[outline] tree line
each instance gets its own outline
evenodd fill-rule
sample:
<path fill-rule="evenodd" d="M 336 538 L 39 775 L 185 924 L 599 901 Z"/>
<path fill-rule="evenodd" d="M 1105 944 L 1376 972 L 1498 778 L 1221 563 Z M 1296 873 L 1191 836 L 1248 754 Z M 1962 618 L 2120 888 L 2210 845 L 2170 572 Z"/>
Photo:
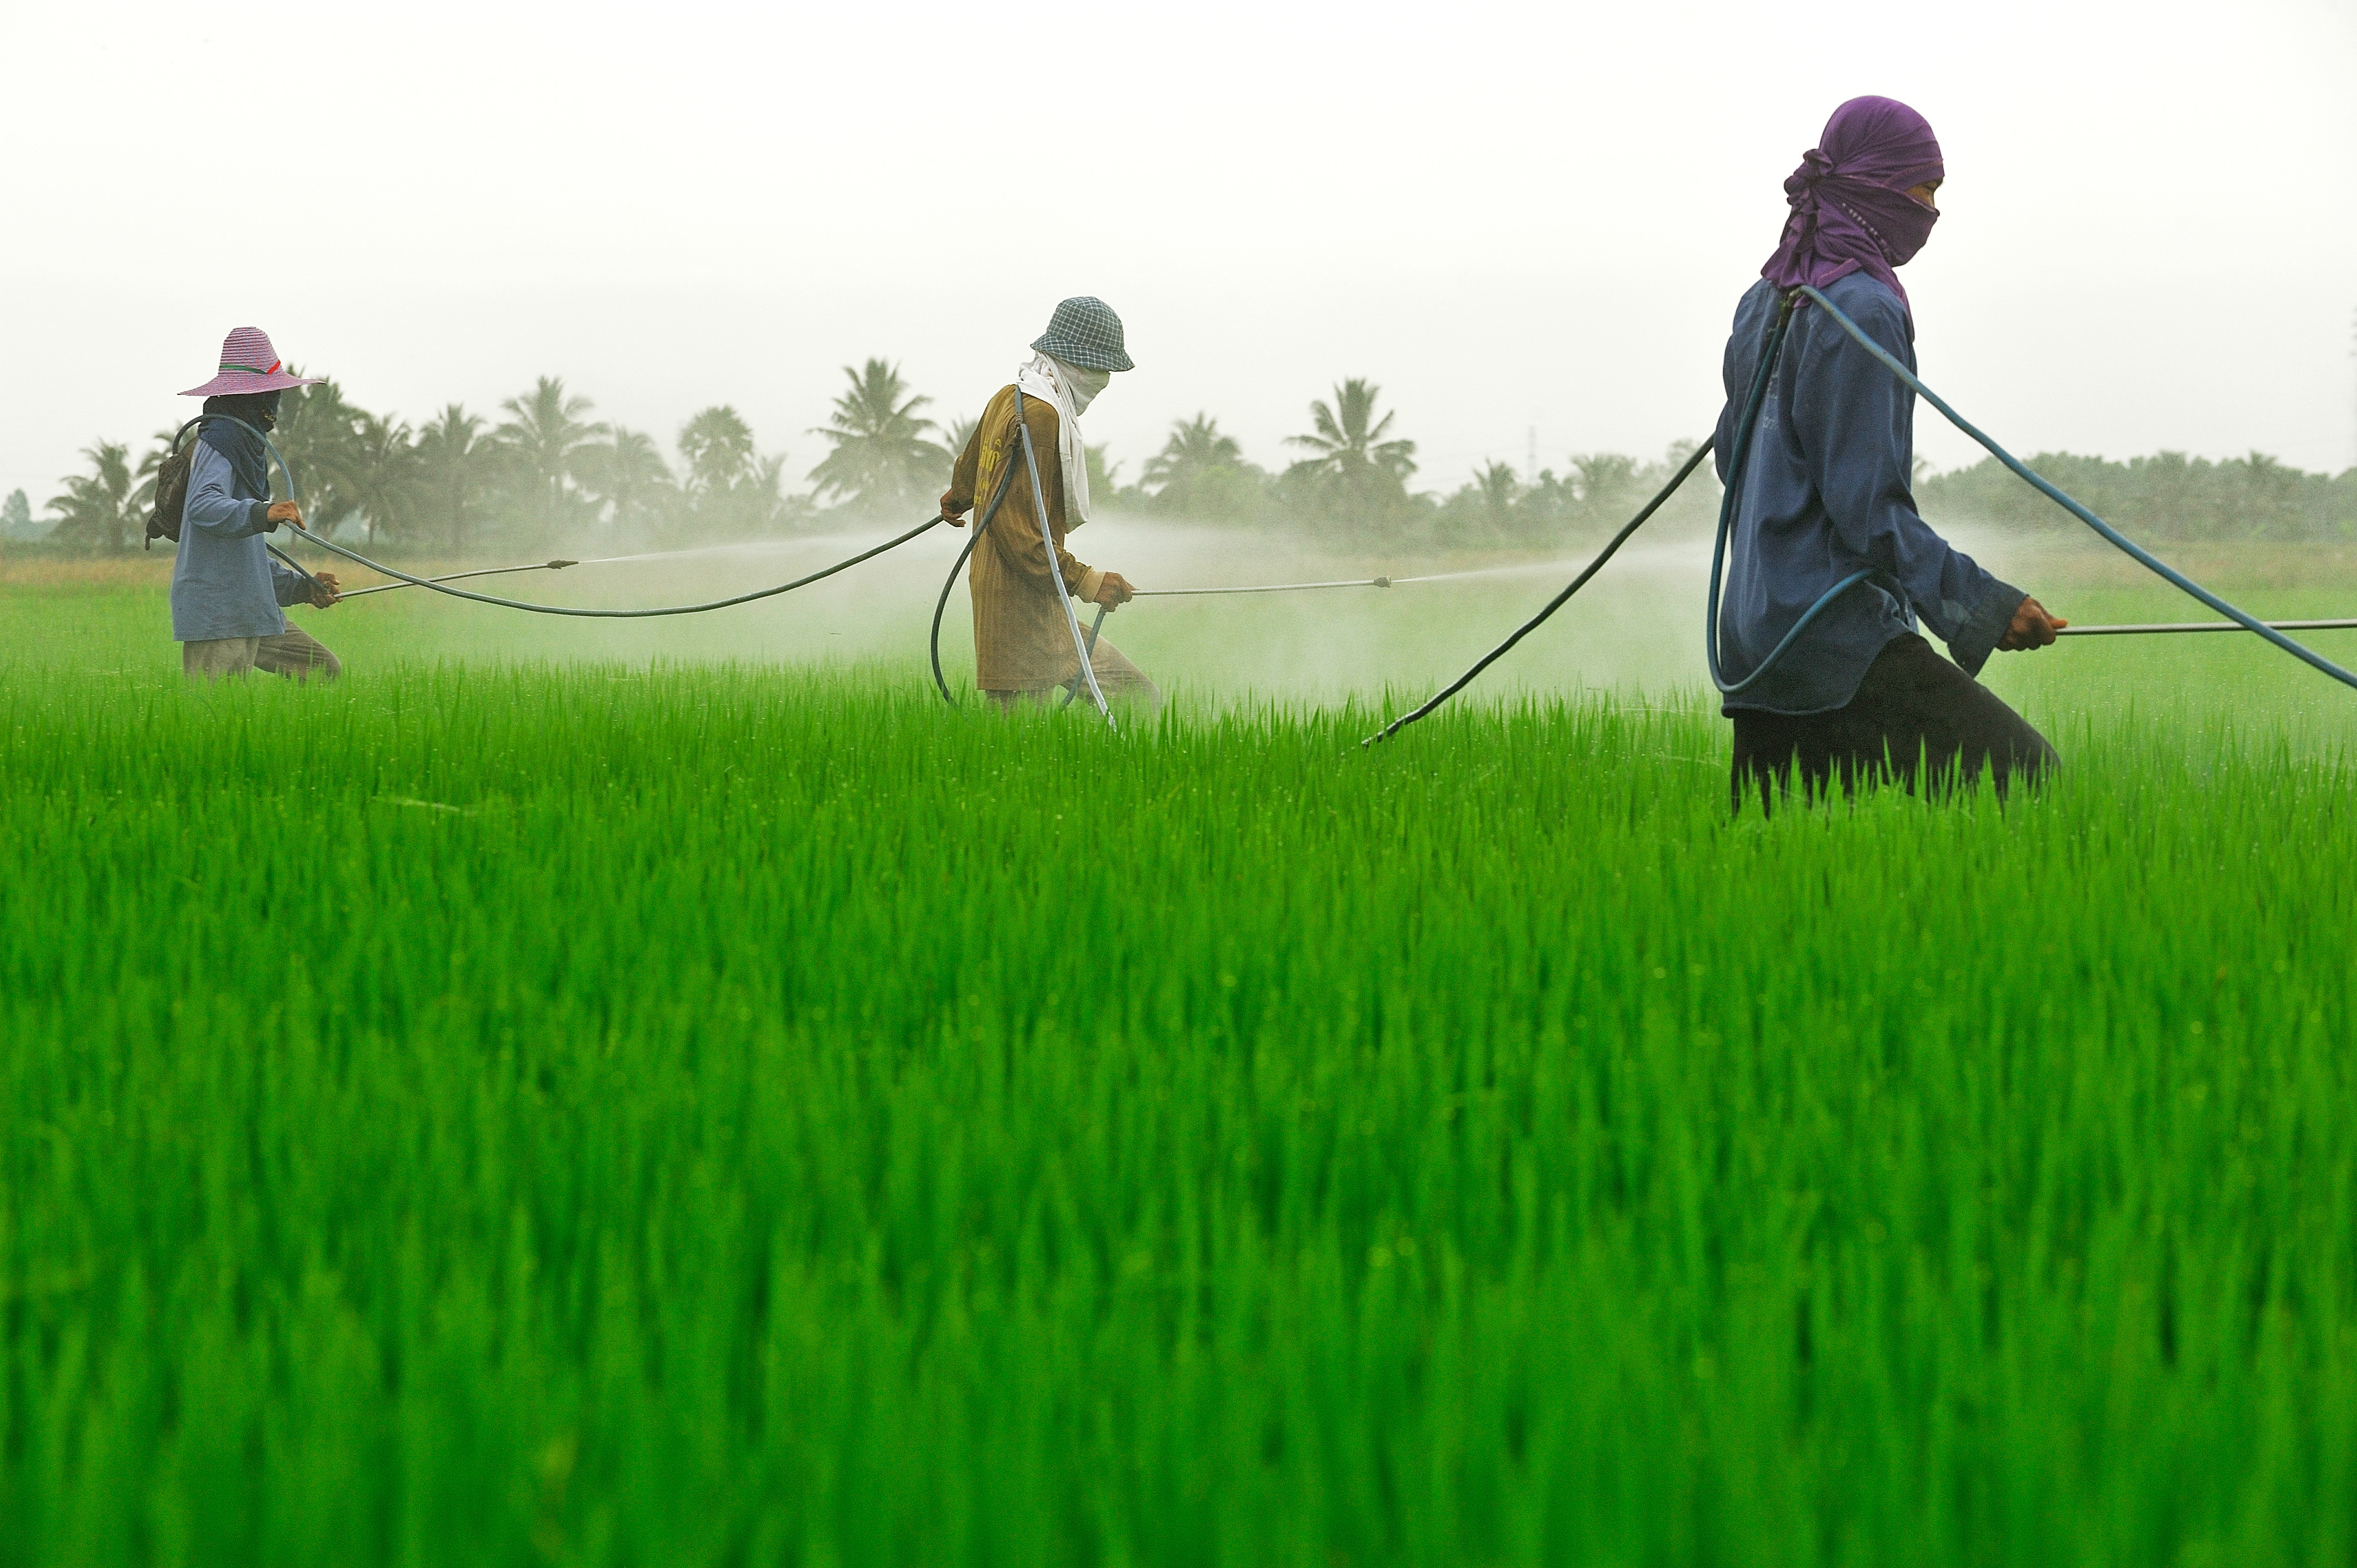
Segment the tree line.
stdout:
<path fill-rule="evenodd" d="M 848 521 L 920 516 L 932 506 L 974 425 L 971 417 L 936 423 L 892 362 L 877 358 L 849 368 L 827 424 L 813 431 L 829 448 L 799 489 L 788 489 L 784 455 L 759 451 L 750 427 L 732 406 L 707 407 L 683 424 L 668 455 L 650 433 L 595 419 L 595 403 L 548 376 L 486 418 L 455 403 L 418 426 L 357 406 L 332 378 L 284 401 L 274 440 L 299 477 L 312 525 L 364 541 L 457 553 L 572 543 L 592 536 L 622 542 L 702 543 L 780 536 Z M 1351 378 L 1308 405 L 1308 428 L 1286 440 L 1290 460 L 1272 469 L 1254 463 L 1208 412 L 1174 422 L 1164 444 L 1129 484 L 1101 445 L 1088 448 L 1092 493 L 1105 509 L 1235 525 L 1308 527 L 1370 542 L 1508 545 L 1550 542 L 1567 531 L 1618 523 L 1692 451 L 1681 446 L 1658 463 L 1609 454 L 1586 455 L 1526 479 L 1503 463 L 1488 463 L 1448 495 L 1415 489 L 1416 443 L 1399 435 L 1376 382 Z M 48 538 L 70 546 L 116 552 L 137 547 L 173 431 L 159 430 L 136 457 L 129 442 L 97 441 L 48 503 Z M 0 536 L 21 538 L 36 532 L 21 495 L 0 510 Z M 1704 517 L 1712 504 L 1706 478 L 1681 499 L 1685 512 Z"/>
<path fill-rule="evenodd" d="M 677 545 L 767 538 L 856 521 L 915 518 L 931 510 L 974 425 L 971 417 L 937 423 L 892 362 L 877 358 L 849 368 L 826 424 L 813 430 L 828 450 L 791 489 L 783 453 L 765 453 L 733 406 L 709 406 L 683 424 L 668 455 L 651 434 L 595 418 L 595 403 L 547 376 L 485 417 L 454 403 L 418 426 L 358 407 L 332 379 L 284 401 L 274 440 L 298 475 L 313 525 L 367 542 L 457 553 L 604 542 Z M 1092 491 L 1104 510 L 1243 526 L 1299 528 L 1358 543 L 1512 548 L 1550 545 L 1618 526 L 1659 489 L 1694 448 L 1682 442 L 1652 462 L 1617 453 L 1578 454 L 1534 476 L 1490 460 L 1445 490 L 1416 488 L 1416 443 L 1399 434 L 1376 382 L 1350 378 L 1308 406 L 1308 428 L 1286 439 L 1289 460 L 1269 468 L 1254 463 L 1208 412 L 1178 421 L 1129 484 L 1101 445 L 1088 448 Z M 2169 452 L 2124 462 L 2048 453 L 2032 464 L 2122 528 L 2153 538 L 2309 541 L 2357 538 L 2357 468 L 2337 477 L 2307 473 L 2257 453 L 2219 463 Z M 172 431 L 163 430 L 135 459 L 130 444 L 98 440 L 47 504 L 46 536 L 66 546 L 113 551 L 137 546 Z M 1917 498 L 1932 518 L 2064 529 L 2076 524 L 1992 460 L 1944 474 L 1918 474 Z M 1708 526 L 1719 499 L 1715 474 L 1706 465 L 1664 510 L 1658 527 Z M 21 490 L 0 503 L 0 537 L 20 539 L 43 532 Z"/>
<path fill-rule="evenodd" d="M 2357 467 L 2334 476 L 2299 470 L 2255 450 L 2244 457 L 2217 461 L 2170 452 L 2117 461 L 2063 453 L 2039 454 L 2028 464 L 2103 518 L 2136 538 L 2164 541 L 2326 542 L 2357 540 Z M 1916 486 L 1919 501 L 1928 515 L 2044 531 L 2081 532 L 2084 525 L 1989 457 L 1969 467 L 1926 478 Z"/>
<path fill-rule="evenodd" d="M 1274 470 L 1252 464 L 1208 413 L 1174 422 L 1162 449 L 1146 462 L 1136 484 L 1122 489 L 1116 465 L 1099 491 L 1100 459 L 1092 453 L 1092 490 L 1129 510 L 1217 522 L 1300 526 L 1333 538 L 1392 544 L 1486 547 L 1542 546 L 1620 524 L 1663 484 L 1694 450 L 1693 443 L 1677 443 L 1657 462 L 1615 454 L 1574 455 L 1560 473 L 1551 467 L 1525 477 L 1502 461 L 1487 461 L 1448 492 L 1415 489 L 1416 443 L 1394 433 L 1394 413 L 1382 410 L 1380 385 L 1351 378 L 1308 405 L 1310 429 L 1285 439 L 1297 456 Z M 1688 481 L 1662 516 L 1670 526 L 1716 516 L 1716 478 L 1706 470 Z"/>
<path fill-rule="evenodd" d="M 909 394 L 895 366 L 876 360 L 853 370 L 826 424 L 813 431 L 830 448 L 800 489 L 788 489 L 784 454 L 760 452 L 748 423 L 729 404 L 703 409 L 682 424 L 668 456 L 651 434 L 595 418 L 595 404 L 554 376 L 503 402 L 493 417 L 451 403 L 418 426 L 356 405 L 332 378 L 283 400 L 273 441 L 297 477 L 309 523 L 337 536 L 452 553 L 563 543 L 594 536 L 630 542 L 697 543 L 773 537 L 810 528 L 829 512 L 899 513 L 930 508 L 946 478 L 951 455 L 928 436 L 934 424 L 915 412 L 929 400 Z M 129 443 L 101 440 L 82 451 L 83 465 L 47 503 L 54 542 L 113 552 L 138 545 L 175 430 L 162 429 L 135 460 Z"/>

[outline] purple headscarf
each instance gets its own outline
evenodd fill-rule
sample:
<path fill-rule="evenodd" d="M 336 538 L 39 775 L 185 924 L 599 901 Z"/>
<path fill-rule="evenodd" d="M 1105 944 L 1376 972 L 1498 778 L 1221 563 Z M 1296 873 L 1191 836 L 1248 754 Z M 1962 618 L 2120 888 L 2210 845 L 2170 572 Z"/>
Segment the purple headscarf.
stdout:
<path fill-rule="evenodd" d="M 1822 288 L 1855 271 L 1865 271 L 1907 300 L 1894 270 L 1921 251 L 1939 213 L 1906 192 L 1910 187 L 1944 177 L 1941 148 L 1921 114 L 1895 100 L 1870 96 L 1852 99 L 1836 108 L 1822 133 L 1820 146 L 1811 150 L 1784 187 L 1792 211 L 1778 248 L 1760 272 L 1781 290 L 1805 283 Z"/>

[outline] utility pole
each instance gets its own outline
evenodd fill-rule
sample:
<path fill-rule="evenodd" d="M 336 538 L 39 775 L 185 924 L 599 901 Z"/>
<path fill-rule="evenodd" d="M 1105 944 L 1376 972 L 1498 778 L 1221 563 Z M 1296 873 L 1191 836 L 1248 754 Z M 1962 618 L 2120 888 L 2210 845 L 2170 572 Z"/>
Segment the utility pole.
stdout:
<path fill-rule="evenodd" d="M 1525 472 L 1523 479 L 1525 485 L 1535 484 L 1538 473 L 1538 462 L 1535 424 L 1529 425 Z"/>

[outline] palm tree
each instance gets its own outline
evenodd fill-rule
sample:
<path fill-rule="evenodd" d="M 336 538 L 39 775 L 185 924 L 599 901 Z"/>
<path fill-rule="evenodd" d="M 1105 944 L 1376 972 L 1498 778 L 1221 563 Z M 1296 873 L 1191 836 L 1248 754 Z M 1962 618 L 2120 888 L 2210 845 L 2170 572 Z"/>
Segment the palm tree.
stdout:
<path fill-rule="evenodd" d="M 1524 485 L 1510 465 L 1491 458 L 1471 473 L 1470 479 L 1440 505 L 1435 519 L 1446 537 L 1456 542 L 1502 542 L 1543 521 L 1543 510 L 1551 497 Z"/>
<path fill-rule="evenodd" d="M 752 431 L 732 405 L 716 405 L 699 412 L 682 427 L 678 442 L 684 470 L 683 490 L 686 502 L 683 521 L 701 535 L 733 535 L 739 532 L 737 512 L 748 484 L 760 466 Z"/>
<path fill-rule="evenodd" d="M 1242 462 L 1241 446 L 1232 437 L 1219 431 L 1216 419 L 1200 411 L 1192 420 L 1176 420 L 1164 447 L 1146 467 L 1143 482 L 1157 489 L 1210 467 L 1233 466 Z"/>
<path fill-rule="evenodd" d="M 135 481 L 126 444 L 101 441 L 81 452 L 91 467 L 88 474 L 70 476 L 61 480 L 65 493 L 50 499 L 47 507 L 59 517 L 56 534 L 62 539 L 82 540 L 111 551 L 127 551 L 135 523 L 132 508 Z"/>
<path fill-rule="evenodd" d="M 374 544 L 380 524 L 397 533 L 408 533 L 413 506 L 416 498 L 417 454 L 407 424 L 394 418 L 361 413 L 356 417 L 341 478 L 351 502 L 367 520 L 369 543 Z"/>
<path fill-rule="evenodd" d="M 810 520 L 813 510 L 808 497 L 785 494 L 782 489 L 785 456 L 782 453 L 758 459 L 740 488 L 737 512 L 740 527 L 754 536 L 774 535 L 802 525 Z"/>
<path fill-rule="evenodd" d="M 542 376 L 531 392 L 505 400 L 501 406 L 512 416 L 494 432 L 494 441 L 514 464 L 519 478 L 531 493 L 545 536 L 555 537 L 585 450 L 609 429 L 604 423 L 589 423 L 581 418 L 595 407 L 589 398 L 567 395 L 561 378 Z"/>
<path fill-rule="evenodd" d="M 1108 444 L 1084 445 L 1083 451 L 1092 503 L 1099 506 L 1118 504 L 1121 495 L 1118 475 L 1122 465 L 1107 459 Z"/>
<path fill-rule="evenodd" d="M 339 385 L 330 378 L 312 387 L 289 392 L 280 400 L 277 424 L 268 435 L 303 491 L 299 498 L 307 525 L 327 533 L 356 508 L 351 495 L 358 461 L 358 424 L 367 415 L 346 400 Z"/>
<path fill-rule="evenodd" d="M 1415 471 L 1414 442 L 1402 439 L 1383 440 L 1396 413 L 1385 413 L 1379 421 L 1373 417 L 1380 387 L 1363 380 L 1348 380 L 1336 387 L 1333 405 L 1318 400 L 1310 404 L 1316 433 L 1287 438 L 1287 443 L 1316 454 L 1306 462 L 1346 478 L 1367 469 L 1380 472 L 1402 483 Z"/>
<path fill-rule="evenodd" d="M 490 444 L 482 435 L 484 421 L 453 402 L 419 431 L 411 457 L 417 516 L 433 518 L 439 526 L 433 529 L 456 551 L 463 552 L 473 542 L 490 475 Z"/>
<path fill-rule="evenodd" d="M 682 428 L 678 444 L 687 469 L 687 488 L 692 495 L 704 496 L 726 493 L 751 471 L 756 462 L 755 440 L 748 425 L 731 405 L 716 405 L 695 413 Z"/>
<path fill-rule="evenodd" d="M 1503 462 L 1492 459 L 1474 473 L 1472 483 L 1480 512 L 1495 531 L 1504 533 L 1511 525 L 1512 510 L 1523 487 L 1513 469 Z"/>
<path fill-rule="evenodd" d="M 1330 509 L 1377 514 L 1396 513 L 1406 502 L 1405 480 L 1415 472 L 1413 441 L 1384 438 L 1396 414 L 1374 415 L 1380 387 L 1359 378 L 1337 385 L 1332 405 L 1319 400 L 1311 404 L 1315 432 L 1287 438 L 1287 443 L 1313 454 L 1286 470 L 1297 482 L 1306 480 Z"/>
<path fill-rule="evenodd" d="M 2230 536 L 2264 537 L 2298 537 L 2301 532 L 2300 489 L 2304 475 L 2276 457 L 2254 449 L 2244 458 L 2226 459 L 2217 465 L 2216 477 L 2229 512 L 2215 532 Z"/>
<path fill-rule="evenodd" d="M 608 441 L 582 453 L 584 489 L 599 505 L 610 508 L 610 521 L 615 528 L 635 534 L 652 531 L 669 510 L 679 488 L 653 437 L 616 424 Z"/>
<path fill-rule="evenodd" d="M 1633 456 L 1609 453 L 1574 455 L 1569 460 L 1580 519 L 1588 523 L 1617 521 L 1633 502 L 1638 484 L 1638 462 Z"/>
<path fill-rule="evenodd" d="M 951 420 L 945 429 L 947 439 L 944 445 L 953 462 L 962 456 L 979 421 L 974 416 L 958 415 Z"/>
<path fill-rule="evenodd" d="M 707 536 L 744 538 L 773 534 L 803 521 L 809 510 L 807 500 L 782 493 L 784 455 L 759 456 L 750 428 L 731 406 L 722 405 L 701 411 L 683 428 L 679 444 L 686 472 L 687 513 L 697 533 Z"/>
<path fill-rule="evenodd" d="M 1218 430 L 1217 421 L 1200 411 L 1192 420 L 1174 421 L 1165 446 L 1146 464 L 1141 485 L 1152 490 L 1158 509 L 1180 511 L 1197 510 L 1213 493 L 1233 489 L 1232 476 L 1247 470 L 1238 442 Z"/>
<path fill-rule="evenodd" d="M 151 446 L 142 458 L 135 472 L 137 483 L 130 502 L 134 514 L 143 517 L 153 510 L 161 467 L 169 455 L 178 427 L 158 429 L 151 436 Z M 182 446 L 197 438 L 200 431 L 190 431 Z"/>
<path fill-rule="evenodd" d="M 952 455 L 923 435 L 936 424 L 914 412 L 932 400 L 909 393 L 896 367 L 880 359 L 870 359 L 859 371 L 844 366 L 851 389 L 836 399 L 828 424 L 811 431 L 832 443 L 834 450 L 809 474 L 821 496 L 832 494 L 867 509 L 911 505 L 945 479 Z"/>

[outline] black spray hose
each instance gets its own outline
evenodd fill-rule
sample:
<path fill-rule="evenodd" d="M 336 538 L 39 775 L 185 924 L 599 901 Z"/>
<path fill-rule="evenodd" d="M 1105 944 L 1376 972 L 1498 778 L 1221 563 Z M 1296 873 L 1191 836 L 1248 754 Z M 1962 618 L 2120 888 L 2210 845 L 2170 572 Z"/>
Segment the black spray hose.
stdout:
<path fill-rule="evenodd" d="M 436 580 L 414 576 L 382 564 L 307 531 L 303 536 L 322 548 L 398 580 L 404 585 L 424 587 L 474 602 L 536 613 L 587 618 L 644 618 L 708 612 L 776 596 L 825 579 L 919 537 L 945 521 L 937 514 L 914 529 L 823 569 L 784 584 L 718 600 L 688 605 L 637 609 L 597 609 L 553 606 L 498 597 L 451 587 Z"/>
<path fill-rule="evenodd" d="M 930 642 L 931 665 L 936 685 L 944 702 L 954 707 L 959 705 L 957 698 L 950 692 L 942 671 L 940 650 L 940 632 L 947 600 L 961 573 L 998 510 L 1012 481 L 1014 467 L 1011 462 L 1004 467 L 1000 479 L 986 505 L 977 516 L 967 539 L 945 579 L 932 618 Z"/>
<path fill-rule="evenodd" d="M 690 605 L 640 609 L 592 609 L 554 606 L 508 599 L 452 587 L 438 580 L 414 576 L 374 561 L 297 525 L 298 535 L 331 553 L 411 586 L 424 587 L 468 601 L 536 613 L 587 618 L 643 618 L 707 612 L 775 596 L 821 581 L 917 538 L 944 521 L 938 513 L 916 528 L 843 561 L 788 583 L 719 600 Z M 240 425 L 261 439 L 286 481 L 290 500 L 296 498 L 296 487 L 289 465 L 265 434 L 250 424 L 222 414 L 199 418 L 221 418 Z M 318 582 L 306 571 L 303 575 L 317 586 Z"/>
<path fill-rule="evenodd" d="M 1712 450 L 1715 437 L 1704 441 L 1663 487 L 1571 582 L 1544 607 L 1433 697 L 1361 742 L 1361 749 L 1383 740 L 1437 710 L 1564 606 L 1608 563 L 1626 541 L 1664 504 Z"/>
<path fill-rule="evenodd" d="M 1723 693 L 1734 694 L 1760 680 L 1782 659 L 1811 623 L 1841 594 L 1875 575 L 1869 569 L 1852 573 L 1825 591 L 1801 617 L 1748 677 L 1730 684 L 1720 669 L 1717 639 L 1720 577 L 1750 438 L 1792 315 L 1804 295 L 1895 376 L 2014 473 L 2154 574 L 2233 620 L 2224 627 L 2197 623 L 2163 627 L 2127 626 L 2084 628 L 2080 634 L 2126 634 L 2158 630 L 2237 629 L 2254 632 L 2321 672 L 2357 689 L 2357 675 L 2283 634 L 2286 629 L 2316 629 L 2332 623 L 2270 623 L 2260 621 L 2168 565 L 2015 456 L 1964 417 L 1871 338 L 1815 286 L 1803 285 L 1786 295 L 1763 347 L 1760 364 L 1738 428 L 1737 447 L 1731 457 L 1715 549 L 1706 631 L 1706 651 L 1713 681 Z"/>
<path fill-rule="evenodd" d="M 2224 623 L 2143 624 L 2060 628 L 2056 636 L 2229 631 L 2252 631 L 2321 672 L 2356 688 L 2357 675 L 2283 634 L 2287 631 L 2357 628 L 2357 619 L 2262 622 L 2170 567 L 2018 459 L 1964 417 L 1865 332 L 1816 287 L 1804 285 L 1786 295 L 1767 336 L 1738 423 L 1716 539 L 1706 622 L 1706 653 L 1714 682 L 1723 693 L 1738 692 L 1758 681 L 1781 660 L 1812 621 L 1844 592 L 1874 575 L 1867 570 L 1850 574 L 1821 596 L 1752 671 L 1739 682 L 1727 682 L 1719 665 L 1717 632 L 1722 568 L 1752 433 L 1795 306 L 1804 295 L 1901 381 L 2020 478 L 2156 575 L 2232 619 Z M 1370 746 L 1431 713 L 1558 608 L 1674 491 L 1711 447 L 1706 441 L 1668 485 L 1557 598 L 1435 697 L 1361 744 Z"/>
<path fill-rule="evenodd" d="M 1731 682 L 1723 672 L 1718 642 L 1721 586 L 1724 563 L 1745 477 L 1753 433 L 1777 364 L 1800 294 L 1787 293 L 1763 340 L 1754 378 L 1738 424 L 1722 497 L 1706 599 L 1705 639 L 1706 663 L 1713 683 L 1723 695 L 1736 695 L 1763 679 L 1795 645 L 1807 628 L 1846 591 L 1874 576 L 1872 570 L 1856 570 L 1821 594 L 1748 675 Z"/>
<path fill-rule="evenodd" d="M 296 572 L 317 593 L 324 594 L 328 592 L 324 584 L 297 562 L 275 546 L 265 543 L 265 548 L 269 553 Z"/>
<path fill-rule="evenodd" d="M 181 425 L 175 433 L 167 449 L 167 459 L 177 453 L 181 442 L 190 430 L 205 423 L 217 421 L 232 424 L 261 437 L 274 458 L 278 456 L 263 433 L 245 422 L 230 415 L 200 413 Z M 300 575 L 317 594 L 327 593 L 325 585 L 298 562 L 265 541 L 265 548 L 268 553 Z M 292 478 L 282 457 L 279 462 L 282 472 L 286 472 L 289 489 L 289 499 L 293 499 Z"/>
<path fill-rule="evenodd" d="M 1902 364 L 1872 339 L 1818 288 L 1804 284 L 1799 290 L 1824 310 L 1831 318 L 1905 384 L 2018 477 L 2093 529 L 2096 533 L 2163 579 L 2231 619 L 2243 629 L 2256 633 L 2286 652 L 2346 685 L 2357 689 L 2357 673 L 2343 668 L 2218 596 L 2141 548 L 2096 514 L 2016 457 L 1960 414 Z"/>

